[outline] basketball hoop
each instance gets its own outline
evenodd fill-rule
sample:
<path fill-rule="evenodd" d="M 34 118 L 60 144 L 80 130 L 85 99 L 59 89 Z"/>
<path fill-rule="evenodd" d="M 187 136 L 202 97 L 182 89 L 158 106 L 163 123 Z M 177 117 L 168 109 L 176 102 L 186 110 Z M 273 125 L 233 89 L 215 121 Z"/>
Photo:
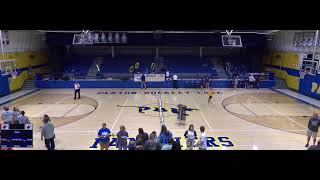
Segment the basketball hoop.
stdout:
<path fill-rule="evenodd" d="M 18 71 L 13 71 L 10 73 L 12 78 L 15 79 L 16 79 L 18 73 L 16 72 Z"/>
<path fill-rule="evenodd" d="M 305 74 L 306 76 L 306 71 L 302 69 L 300 72 L 300 79 L 304 79 Z"/>
<path fill-rule="evenodd" d="M 230 36 L 228 39 L 228 44 L 234 46 L 236 45 L 236 40 L 231 38 Z"/>

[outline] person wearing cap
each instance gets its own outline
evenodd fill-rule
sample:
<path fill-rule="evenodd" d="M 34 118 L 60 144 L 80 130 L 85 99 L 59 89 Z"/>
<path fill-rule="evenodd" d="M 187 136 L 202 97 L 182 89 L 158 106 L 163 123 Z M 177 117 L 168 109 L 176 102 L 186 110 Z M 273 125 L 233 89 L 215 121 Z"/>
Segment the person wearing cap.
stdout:
<path fill-rule="evenodd" d="M 5 125 L 6 124 L 10 124 L 12 120 L 12 113 L 9 112 L 9 108 L 6 106 L 3 107 L 4 111 L 4 113 L 3 111 L 1 117 Z"/>

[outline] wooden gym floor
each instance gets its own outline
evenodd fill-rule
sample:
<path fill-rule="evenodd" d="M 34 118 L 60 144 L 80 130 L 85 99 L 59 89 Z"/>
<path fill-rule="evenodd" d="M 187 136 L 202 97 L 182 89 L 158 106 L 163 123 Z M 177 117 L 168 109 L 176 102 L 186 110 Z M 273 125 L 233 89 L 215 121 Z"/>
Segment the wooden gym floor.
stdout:
<path fill-rule="evenodd" d="M 142 127 L 148 134 L 154 130 L 160 132 L 160 119 L 158 109 L 158 93 L 160 92 L 163 105 L 165 112 L 163 112 L 165 123 L 176 138 L 180 138 L 181 144 L 185 147 L 184 131 L 188 128 L 189 124 L 193 124 L 200 135 L 199 126 L 205 126 L 210 150 L 250 150 L 254 149 L 271 150 L 296 150 L 303 149 L 306 142 L 306 129 L 308 120 L 314 111 L 320 113 L 320 109 L 269 89 L 214 89 L 219 92 L 212 98 L 213 104 L 208 104 L 206 91 L 199 89 L 149 89 L 145 90 L 137 89 L 81 89 L 82 99 L 73 100 L 73 89 L 52 89 L 48 90 L 42 90 L 9 103 L 11 108 L 18 106 L 20 110 L 24 110 L 34 125 L 34 150 L 45 150 L 44 143 L 40 139 L 41 116 L 48 114 L 56 128 L 56 149 L 61 150 L 95 150 L 100 148 L 89 148 L 94 144 L 97 132 L 104 121 L 115 135 L 121 125 L 125 125 L 130 137 L 135 138 L 138 128 Z M 181 124 L 177 119 L 177 115 L 174 110 L 178 104 L 185 104 L 189 109 L 186 124 Z M 141 106 L 145 107 L 142 113 L 138 113 Z M 114 145 L 109 149 L 115 149 Z"/>

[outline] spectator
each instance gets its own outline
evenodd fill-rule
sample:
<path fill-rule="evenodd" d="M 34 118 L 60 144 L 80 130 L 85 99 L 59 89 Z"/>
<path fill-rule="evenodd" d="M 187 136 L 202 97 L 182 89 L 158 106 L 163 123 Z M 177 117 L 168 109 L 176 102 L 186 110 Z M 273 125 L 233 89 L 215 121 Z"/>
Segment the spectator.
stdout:
<path fill-rule="evenodd" d="M 128 149 L 131 150 L 135 150 L 136 146 L 136 145 L 135 141 L 131 139 L 129 142 Z"/>
<path fill-rule="evenodd" d="M 145 144 L 148 139 L 148 134 L 144 132 L 142 128 L 139 128 L 138 130 L 139 134 L 136 136 L 136 140 L 139 140 L 137 139 L 141 138 L 143 144 Z"/>
<path fill-rule="evenodd" d="M 48 115 L 46 115 L 43 117 L 43 121 L 44 125 L 42 128 L 41 133 L 41 138 L 42 142 L 44 137 L 45 141 L 45 144 L 48 150 L 54 150 L 55 148 L 55 144 L 54 140 L 55 136 L 54 131 L 54 125 L 50 123 L 50 119 Z"/>
<path fill-rule="evenodd" d="M 23 111 L 21 111 L 21 116 L 17 118 L 19 119 L 17 119 L 19 124 L 30 124 L 29 118 L 26 116 L 25 117 L 25 112 Z"/>
<path fill-rule="evenodd" d="M 174 142 L 173 138 L 169 138 L 168 143 L 167 143 L 160 149 L 163 150 L 172 150 L 172 145 L 173 147 Z"/>
<path fill-rule="evenodd" d="M 16 107 L 13 108 L 12 117 L 12 123 L 14 124 L 18 124 L 18 118 L 21 114 L 20 110 Z"/>
<path fill-rule="evenodd" d="M 178 77 L 175 73 L 172 78 L 173 78 L 173 88 L 178 89 Z"/>
<path fill-rule="evenodd" d="M 307 137 L 307 144 L 304 146 L 307 147 L 309 146 L 309 142 L 311 138 L 312 135 L 313 138 L 313 144 L 314 146 L 316 142 L 317 132 L 318 134 L 318 129 L 320 125 L 320 121 L 318 117 L 318 115 L 319 114 L 315 113 L 314 112 L 313 117 L 311 117 L 308 124 Z"/>
<path fill-rule="evenodd" d="M 197 135 L 195 130 L 194 129 L 193 123 L 192 125 L 191 123 L 188 129 L 184 134 L 185 139 L 186 137 L 186 142 L 187 150 L 193 150 L 193 148 L 195 144 L 195 139 L 197 139 Z"/>
<path fill-rule="evenodd" d="M 12 113 L 10 111 L 9 113 L 9 108 L 6 106 L 3 107 L 4 111 L 4 113 L 3 111 L 1 117 L 4 123 L 6 124 L 10 124 L 11 122 L 12 117 Z"/>
<path fill-rule="evenodd" d="M 320 150 L 320 139 L 317 144 L 318 145 L 313 145 L 308 148 L 308 150 Z"/>
<path fill-rule="evenodd" d="M 176 141 L 174 141 L 172 146 L 172 150 L 181 150 L 181 146 L 180 142 Z"/>
<path fill-rule="evenodd" d="M 106 127 L 106 123 L 104 123 L 103 122 L 102 127 L 98 132 L 99 141 L 101 150 L 108 150 L 110 142 L 111 131 L 107 128 Z"/>
<path fill-rule="evenodd" d="M 170 138 L 172 138 L 172 133 L 169 131 L 167 129 L 165 125 L 162 125 L 161 127 L 161 131 L 158 138 L 159 143 L 163 146 L 168 143 Z"/>
<path fill-rule="evenodd" d="M 200 147 L 199 148 L 199 150 L 206 150 L 207 148 L 207 137 L 205 131 L 205 127 L 203 126 L 200 127 L 201 137 L 196 146 Z"/>
<path fill-rule="evenodd" d="M 138 139 L 137 137 L 136 143 L 135 150 L 144 150 L 144 146 L 143 139 L 139 137 Z"/>
<path fill-rule="evenodd" d="M 120 130 L 117 134 L 117 148 L 120 150 L 127 150 L 127 145 L 128 133 L 125 129 L 125 126 L 123 125 L 120 126 Z"/>
<path fill-rule="evenodd" d="M 149 139 L 145 144 L 144 147 L 145 150 L 161 150 L 161 145 L 157 140 L 157 135 L 155 131 L 154 131 L 150 134 Z"/>

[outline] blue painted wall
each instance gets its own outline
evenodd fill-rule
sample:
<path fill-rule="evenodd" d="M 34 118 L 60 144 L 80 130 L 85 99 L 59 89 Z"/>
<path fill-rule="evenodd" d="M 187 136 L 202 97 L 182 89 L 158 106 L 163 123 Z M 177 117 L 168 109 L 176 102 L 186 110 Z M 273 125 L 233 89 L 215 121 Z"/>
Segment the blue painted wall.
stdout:
<path fill-rule="evenodd" d="M 0 97 L 3 96 L 8 95 L 10 92 L 8 77 L 9 76 L 0 76 Z"/>
<path fill-rule="evenodd" d="M 106 80 L 84 80 L 79 82 L 82 88 L 140 88 L 141 86 L 139 82 L 135 82 L 132 80 L 123 81 L 119 80 L 114 80 L 110 81 Z M 35 85 L 39 88 L 73 88 L 73 81 L 53 80 L 52 81 L 38 80 Z M 164 82 L 147 82 L 147 87 L 152 88 L 172 88 L 172 81 L 168 81 Z M 179 80 L 178 84 L 180 88 L 192 88 L 196 87 L 194 83 L 198 83 L 201 81 L 195 80 Z M 218 88 L 227 88 L 228 86 L 228 81 L 226 80 L 215 80 L 211 81 L 211 87 Z M 260 81 L 260 87 L 263 88 L 270 88 L 275 86 L 275 81 L 271 80 Z"/>
<path fill-rule="evenodd" d="M 320 100 L 320 90 L 319 86 L 320 82 L 320 75 L 306 75 L 305 74 L 304 79 L 300 79 L 299 91 L 300 93 L 311 97 L 316 99 Z"/>

